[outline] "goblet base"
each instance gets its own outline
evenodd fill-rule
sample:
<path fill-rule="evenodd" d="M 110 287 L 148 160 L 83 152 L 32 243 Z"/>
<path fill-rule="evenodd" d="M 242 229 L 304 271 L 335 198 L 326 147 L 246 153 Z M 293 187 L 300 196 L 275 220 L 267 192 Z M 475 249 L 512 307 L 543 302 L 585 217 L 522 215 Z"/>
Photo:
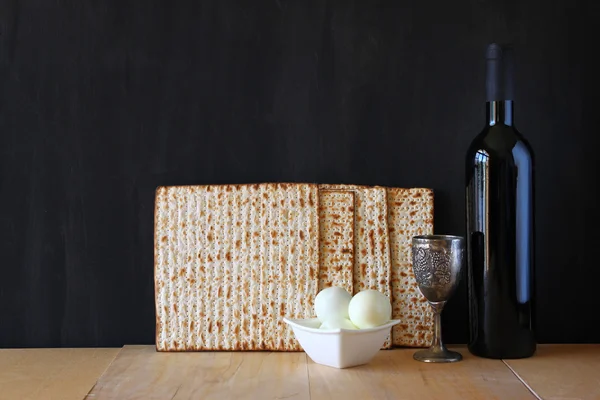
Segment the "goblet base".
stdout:
<path fill-rule="evenodd" d="M 448 363 L 460 361 L 462 360 L 462 354 L 457 352 L 448 350 L 441 351 L 438 349 L 424 349 L 426 350 L 421 350 L 414 353 L 413 358 L 418 361 L 432 363 Z"/>

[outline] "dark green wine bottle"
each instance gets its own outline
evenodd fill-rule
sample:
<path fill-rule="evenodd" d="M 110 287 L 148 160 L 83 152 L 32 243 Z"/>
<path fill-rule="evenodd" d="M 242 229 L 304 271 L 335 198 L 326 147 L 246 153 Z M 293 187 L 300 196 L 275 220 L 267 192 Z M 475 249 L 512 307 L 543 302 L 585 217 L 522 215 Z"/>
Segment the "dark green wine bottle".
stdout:
<path fill-rule="evenodd" d="M 537 351 L 533 327 L 534 279 L 534 157 L 531 146 L 514 126 L 513 52 L 511 48 L 490 44 L 486 53 L 486 122 L 482 132 L 471 143 L 466 156 L 466 210 L 469 323 L 469 351 L 475 355 L 488 358 L 523 358 L 532 356 Z"/>

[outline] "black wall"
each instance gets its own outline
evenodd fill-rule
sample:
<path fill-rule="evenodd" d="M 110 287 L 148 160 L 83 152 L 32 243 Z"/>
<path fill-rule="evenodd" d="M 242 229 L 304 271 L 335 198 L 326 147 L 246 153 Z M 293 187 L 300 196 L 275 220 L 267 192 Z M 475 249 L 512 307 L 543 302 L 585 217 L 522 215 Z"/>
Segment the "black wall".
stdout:
<path fill-rule="evenodd" d="M 536 150 L 538 338 L 542 342 L 600 342 L 597 325 L 599 267 L 593 227 L 597 225 L 597 149 L 590 142 L 597 134 L 596 42 L 592 30 L 598 18 L 593 2 L 567 0 L 525 1 L 355 1 L 215 0 L 193 1 L 84 1 L 0 0 L 0 347 L 43 346 L 110 346 L 154 342 L 153 273 L 153 196 L 156 185 L 296 181 L 433 187 L 436 192 L 436 232 L 463 234 L 464 156 L 468 144 L 484 125 L 484 48 L 491 41 L 514 42 L 519 63 L 515 122 Z M 445 336 L 448 342 L 467 341 L 465 284 L 444 312 Z"/>

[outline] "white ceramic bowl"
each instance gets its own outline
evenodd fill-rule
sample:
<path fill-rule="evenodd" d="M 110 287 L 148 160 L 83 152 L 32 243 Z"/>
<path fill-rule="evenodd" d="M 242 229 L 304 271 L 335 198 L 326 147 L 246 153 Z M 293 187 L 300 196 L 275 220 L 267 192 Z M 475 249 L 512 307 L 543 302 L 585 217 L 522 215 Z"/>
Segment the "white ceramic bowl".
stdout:
<path fill-rule="evenodd" d="M 353 330 L 349 329 L 339 329 L 323 330 L 319 329 L 320 323 L 317 318 L 307 319 L 292 319 L 284 318 L 285 322 L 291 326 L 298 341 L 307 355 L 316 363 L 337 368 L 347 368 L 367 364 L 380 350 L 391 331 L 391 327 L 398 324 L 401 320 L 393 320 L 374 328 Z"/>

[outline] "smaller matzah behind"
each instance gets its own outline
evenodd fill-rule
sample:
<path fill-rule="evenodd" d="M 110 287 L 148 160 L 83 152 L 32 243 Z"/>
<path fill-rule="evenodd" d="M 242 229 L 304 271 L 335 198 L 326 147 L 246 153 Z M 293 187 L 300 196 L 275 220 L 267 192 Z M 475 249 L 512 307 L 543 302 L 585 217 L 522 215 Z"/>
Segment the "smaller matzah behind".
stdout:
<path fill-rule="evenodd" d="M 312 316 L 314 301 L 318 288 L 318 196 L 316 184 L 258 184 L 251 185 L 194 186 L 160 187 L 156 192 L 155 227 L 155 262 L 156 346 L 158 351 L 232 350 L 301 351 L 291 329 L 281 320 L 284 315 L 293 318 L 308 318 Z"/>
<path fill-rule="evenodd" d="M 353 191 L 329 190 L 319 190 L 320 261 L 319 266 L 319 291 L 328 287 L 335 286 L 345 288 L 351 295 L 353 292 L 354 239 L 354 195 Z"/>
<path fill-rule="evenodd" d="M 433 314 L 430 306 L 418 288 L 412 268 L 412 256 L 411 249 L 413 236 L 433 233 L 433 217 L 434 199 L 432 190 L 423 188 L 388 188 L 389 226 L 392 261 L 393 318 L 403 321 L 392 328 L 393 346 L 420 347 L 428 347 L 431 343 L 433 335 Z"/>
<path fill-rule="evenodd" d="M 391 287 L 391 261 L 388 231 L 388 218 L 386 189 L 382 187 L 371 187 L 356 185 L 337 184 L 333 185 L 325 184 L 319 186 L 319 190 L 336 190 L 353 191 L 355 196 L 354 241 L 353 295 L 367 289 L 377 290 L 384 294 L 391 300 L 393 299 Z M 391 337 L 386 340 L 382 348 L 391 348 Z"/>

